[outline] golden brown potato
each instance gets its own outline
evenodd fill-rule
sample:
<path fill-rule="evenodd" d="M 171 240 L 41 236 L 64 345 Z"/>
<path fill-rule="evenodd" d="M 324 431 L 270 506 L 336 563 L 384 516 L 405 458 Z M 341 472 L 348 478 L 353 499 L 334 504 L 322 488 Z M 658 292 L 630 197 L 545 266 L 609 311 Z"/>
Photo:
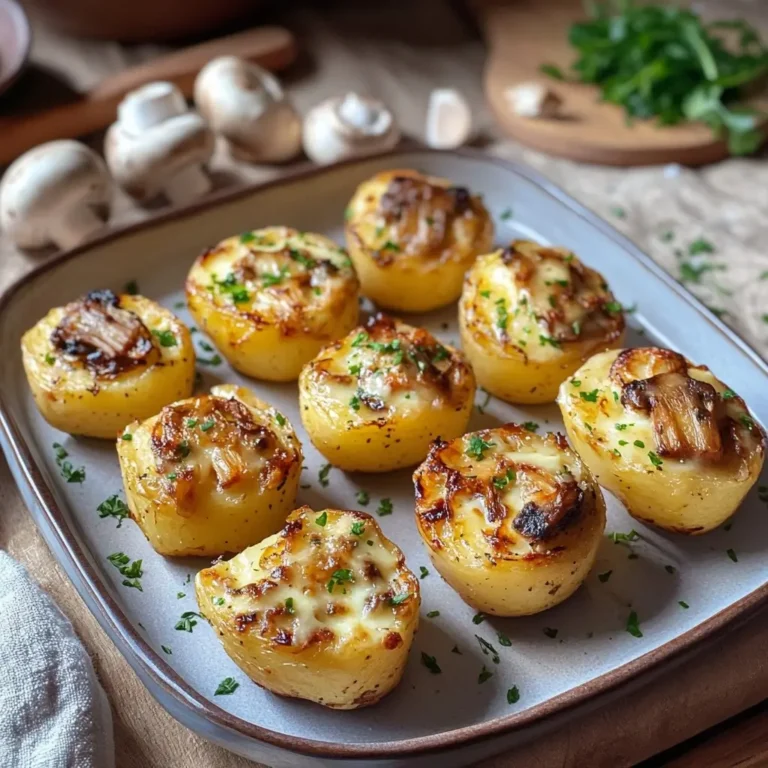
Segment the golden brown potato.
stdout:
<path fill-rule="evenodd" d="M 209 620 L 228 654 L 253 681 L 277 694 L 310 700 L 335 709 L 355 709 L 376 703 L 396 686 L 402 676 L 419 617 L 419 582 L 406 566 L 401 550 L 384 536 L 375 520 L 362 512 L 328 509 L 317 513 L 305 506 L 291 513 L 283 530 L 231 559 L 199 572 L 196 578 L 196 594 L 201 613 Z"/>
<path fill-rule="evenodd" d="M 91 291 L 83 298 L 52 310 L 21 338 L 23 364 L 34 399 L 43 417 L 55 428 L 73 434 L 112 439 L 130 421 L 148 417 L 173 400 L 189 396 L 193 390 L 195 373 L 195 354 L 189 331 L 177 317 L 154 302 L 141 296 L 117 295 L 108 290 Z"/>
<path fill-rule="evenodd" d="M 460 295 L 463 276 L 477 255 L 489 251 L 493 241 L 493 223 L 479 196 L 473 196 L 466 188 L 455 186 L 448 180 L 425 176 L 413 170 L 396 170 L 379 173 L 359 186 L 349 205 L 346 216 L 346 237 L 349 252 L 361 281 L 363 293 L 383 308 L 409 312 L 429 311 L 455 301 Z"/>
<path fill-rule="evenodd" d="M 427 330 L 413 327 L 379 314 L 343 339 L 324 349 L 302 372 L 299 382 L 301 416 L 306 430 L 315 447 L 335 466 L 348 471 L 383 472 L 414 465 L 424 458 L 431 441 L 439 435 L 451 438 L 465 431 L 471 413 L 475 390 L 474 375 L 459 351 L 438 342 Z"/>
<path fill-rule="evenodd" d="M 187 299 L 190 311 L 202 329 L 208 333 L 221 353 L 240 372 L 258 379 L 277 381 L 295 380 L 304 364 L 315 356 L 324 345 L 344 335 L 358 323 L 358 282 L 348 255 L 332 241 L 320 235 L 300 232 L 286 227 L 269 227 L 226 239 L 200 256 L 191 269 L 186 284 Z"/>
<path fill-rule="evenodd" d="M 679 354 L 665 349 L 649 347 L 604 352 L 593 357 L 561 385 L 558 400 L 570 442 L 601 485 L 616 495 L 636 519 L 676 532 L 699 535 L 715 528 L 732 515 L 760 474 L 764 462 L 765 440 L 761 427 L 754 421 L 742 399 L 712 374 L 706 366 L 697 366 Z"/>
<path fill-rule="evenodd" d="M 436 440 L 426 460 L 414 473 L 417 526 L 436 569 L 466 602 L 482 612 L 500 616 L 523 616 L 543 611 L 565 600 L 582 584 L 594 562 L 606 522 L 605 504 L 599 487 L 562 435 L 538 436 L 513 423 L 497 428 L 471 433 L 451 441 Z"/>
<path fill-rule="evenodd" d="M 302 463 L 301 447 L 291 425 L 283 415 L 242 387 L 228 384 L 213 387 L 210 395 L 201 395 L 166 406 L 158 414 L 140 424 L 136 422 L 128 426 L 116 443 L 128 504 L 132 515 L 156 551 L 164 555 L 184 556 L 193 555 L 215 556 L 239 550 L 279 530 L 295 503 Z"/>
<path fill-rule="evenodd" d="M 508 247 L 480 257 L 467 275 L 459 308 L 462 345 L 481 386 L 497 397 L 512 403 L 534 404 L 554 401 L 560 383 L 594 353 L 621 345 L 625 326 L 622 307 L 614 298 L 601 275 L 583 264 L 568 249 L 544 247 L 529 241 L 515 241 Z"/>

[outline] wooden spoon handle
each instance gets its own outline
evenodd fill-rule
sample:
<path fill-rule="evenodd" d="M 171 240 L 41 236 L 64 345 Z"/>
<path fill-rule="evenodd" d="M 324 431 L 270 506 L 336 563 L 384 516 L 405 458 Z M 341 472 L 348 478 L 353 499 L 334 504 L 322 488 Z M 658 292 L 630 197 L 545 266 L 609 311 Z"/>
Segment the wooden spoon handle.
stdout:
<path fill-rule="evenodd" d="M 195 77 L 201 68 L 210 60 L 220 55 L 233 55 L 251 60 L 270 70 L 283 69 L 295 60 L 297 51 L 295 39 L 288 30 L 278 27 L 261 27 L 213 40 L 177 51 L 108 77 L 81 98 L 69 104 L 34 113 L 0 119 L 0 165 L 5 165 L 36 145 L 56 139 L 74 138 L 104 129 L 114 121 L 118 104 L 126 93 L 146 83 L 158 80 L 173 81 L 187 97 L 191 96 Z"/>

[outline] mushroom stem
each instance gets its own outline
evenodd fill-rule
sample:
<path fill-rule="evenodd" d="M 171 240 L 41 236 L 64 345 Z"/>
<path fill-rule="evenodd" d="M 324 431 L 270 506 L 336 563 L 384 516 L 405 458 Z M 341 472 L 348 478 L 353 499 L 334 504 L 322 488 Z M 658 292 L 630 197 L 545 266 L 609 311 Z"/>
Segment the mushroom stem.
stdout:
<path fill-rule="evenodd" d="M 163 187 L 163 191 L 172 204 L 179 205 L 184 204 L 207 193 L 211 187 L 211 182 L 209 178 L 197 164 L 184 168 L 168 180 Z"/>
<path fill-rule="evenodd" d="M 88 239 L 104 226 L 104 221 L 96 214 L 92 208 L 86 205 L 74 207 L 55 220 L 53 215 L 51 216 L 50 229 L 50 239 L 61 249 L 71 249 Z"/>

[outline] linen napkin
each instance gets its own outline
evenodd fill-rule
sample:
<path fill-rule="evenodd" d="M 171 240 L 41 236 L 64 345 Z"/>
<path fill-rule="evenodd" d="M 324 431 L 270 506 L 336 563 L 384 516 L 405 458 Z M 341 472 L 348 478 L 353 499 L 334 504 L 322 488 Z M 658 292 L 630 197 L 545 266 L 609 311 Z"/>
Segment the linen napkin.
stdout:
<path fill-rule="evenodd" d="M 24 568 L 0 550 L 0 765 L 4 768 L 111 768 L 115 765 L 111 713 L 106 696 L 97 679 L 90 659 L 69 622 L 52 601 L 32 580 Z"/>

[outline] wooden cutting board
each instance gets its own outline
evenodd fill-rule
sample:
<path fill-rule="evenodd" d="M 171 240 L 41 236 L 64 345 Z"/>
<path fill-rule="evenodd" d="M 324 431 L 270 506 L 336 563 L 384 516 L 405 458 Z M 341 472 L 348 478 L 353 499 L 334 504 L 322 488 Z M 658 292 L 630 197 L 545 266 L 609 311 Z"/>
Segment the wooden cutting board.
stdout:
<path fill-rule="evenodd" d="M 567 71 L 575 58 L 575 51 L 568 45 L 567 32 L 572 23 L 584 17 L 582 0 L 474 0 L 473 5 L 488 43 L 488 54 L 484 78 L 485 93 L 491 109 L 500 125 L 514 138 L 534 149 L 580 161 L 620 166 L 648 165 L 675 162 L 685 165 L 697 166 L 721 160 L 729 155 L 724 141 L 715 139 L 708 128 L 700 124 L 684 124 L 668 127 L 656 127 L 652 121 L 636 121 L 631 127 L 626 124 L 623 110 L 613 105 L 600 103 L 595 87 L 557 81 L 539 73 L 541 63 L 552 63 Z M 543 82 L 563 100 L 562 117 L 557 119 L 528 119 L 517 116 L 509 108 L 505 94 L 506 89 L 519 83 L 532 81 Z"/>

